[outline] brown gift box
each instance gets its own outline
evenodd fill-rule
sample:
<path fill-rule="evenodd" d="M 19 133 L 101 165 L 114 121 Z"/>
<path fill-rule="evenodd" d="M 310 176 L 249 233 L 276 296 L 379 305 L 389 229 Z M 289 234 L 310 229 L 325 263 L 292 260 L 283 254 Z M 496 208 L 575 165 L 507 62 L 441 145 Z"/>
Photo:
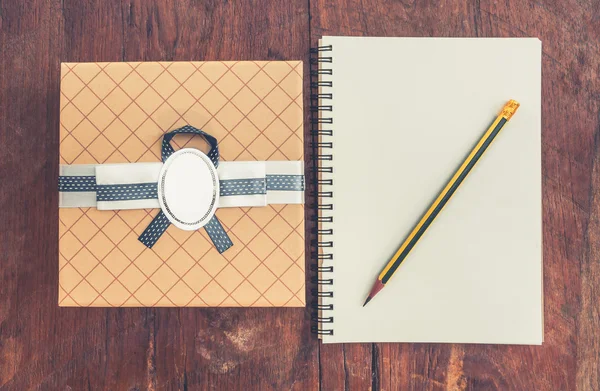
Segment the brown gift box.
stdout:
<path fill-rule="evenodd" d="M 241 62 L 183 62 L 65 63 L 61 64 L 60 164 L 120 163 L 160 161 L 160 144 L 164 133 L 187 124 L 200 128 L 218 139 L 222 160 L 303 160 L 302 61 L 279 61 L 263 62 L 245 61 Z M 98 211 L 94 208 L 60 208 L 59 213 L 59 306 L 281 306 L 296 307 L 305 305 L 304 205 L 271 205 L 259 208 L 220 208 L 217 215 L 235 245 L 222 254 L 218 253 L 204 231 L 183 231 L 171 225 L 151 250 L 136 240 L 159 210 Z M 177 147 L 194 147 L 207 151 L 201 138 L 179 135 L 173 140 Z"/>

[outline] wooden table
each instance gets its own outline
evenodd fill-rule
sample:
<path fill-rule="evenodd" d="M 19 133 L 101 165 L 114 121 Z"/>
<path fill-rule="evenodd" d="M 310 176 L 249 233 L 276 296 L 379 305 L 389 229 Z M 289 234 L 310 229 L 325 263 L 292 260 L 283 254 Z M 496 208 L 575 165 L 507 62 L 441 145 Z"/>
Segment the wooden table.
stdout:
<path fill-rule="evenodd" d="M 547 390 L 600 390 L 600 191 L 600 51 L 600 2 L 596 0 L 567 0 L 559 2 L 516 0 L 470 0 L 454 1 L 378 0 L 178 1 L 0 0 L 0 261 L 0 390 L 169 390 L 173 389 L 342 390 L 452 390 L 456 389 Z M 322 35 L 452 36 L 537 36 L 543 40 L 543 160 L 545 341 L 542 347 L 424 344 L 320 345 L 310 331 L 310 312 L 306 309 L 70 309 L 57 307 L 57 199 L 59 103 L 59 62 L 90 61 L 303 59 L 308 77 L 308 49 Z"/>

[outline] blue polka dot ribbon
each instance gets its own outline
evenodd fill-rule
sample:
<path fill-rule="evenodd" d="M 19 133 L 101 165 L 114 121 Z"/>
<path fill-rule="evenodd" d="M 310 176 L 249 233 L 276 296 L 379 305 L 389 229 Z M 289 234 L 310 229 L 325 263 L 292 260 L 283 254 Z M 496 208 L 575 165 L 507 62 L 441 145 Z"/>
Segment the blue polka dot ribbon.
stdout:
<path fill-rule="evenodd" d="M 180 134 L 193 134 L 202 136 L 206 140 L 210 147 L 210 149 L 207 155 L 215 166 L 218 168 L 219 162 L 219 154 L 218 143 L 216 138 L 201 130 L 189 125 L 187 125 L 165 134 L 163 137 L 161 158 L 164 163 L 167 160 L 169 156 L 175 152 L 170 142 L 175 135 Z"/>
<path fill-rule="evenodd" d="M 180 134 L 189 134 L 200 135 L 206 140 L 210 147 L 210 149 L 207 155 L 216 168 L 219 164 L 219 155 L 218 144 L 216 138 L 199 129 L 187 125 L 183 127 L 165 134 L 163 138 L 161 155 L 163 163 L 167 160 L 169 156 L 175 152 L 170 142 L 175 135 Z M 137 239 L 148 248 L 152 248 L 154 245 L 171 224 L 161 209 L 149 225 Z M 222 253 L 234 245 L 215 214 L 204 228 L 219 253 Z"/>

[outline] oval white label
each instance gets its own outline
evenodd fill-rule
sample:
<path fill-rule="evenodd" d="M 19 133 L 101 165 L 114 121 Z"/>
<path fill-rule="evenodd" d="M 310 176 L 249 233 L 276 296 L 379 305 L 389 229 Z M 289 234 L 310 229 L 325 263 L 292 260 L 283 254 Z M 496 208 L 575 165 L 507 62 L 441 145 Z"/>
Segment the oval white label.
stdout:
<path fill-rule="evenodd" d="M 218 205 L 219 191 L 219 182 L 216 168 L 205 154 L 197 149 L 186 148 L 177 151 L 170 156 L 164 164 L 159 177 L 158 190 L 159 202 L 163 211 L 171 223 L 181 229 L 188 230 L 196 230 L 207 224 L 214 214 Z"/>

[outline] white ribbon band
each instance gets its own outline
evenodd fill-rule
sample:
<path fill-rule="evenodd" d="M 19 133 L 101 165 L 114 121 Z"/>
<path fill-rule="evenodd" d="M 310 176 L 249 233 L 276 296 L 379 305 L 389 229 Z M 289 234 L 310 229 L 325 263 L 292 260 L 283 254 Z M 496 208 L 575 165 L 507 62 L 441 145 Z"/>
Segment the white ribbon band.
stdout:
<path fill-rule="evenodd" d="M 59 183 L 59 207 L 95 207 L 100 210 L 141 209 L 160 208 L 154 187 L 157 182 L 163 163 L 127 163 L 121 164 L 86 165 L 61 165 Z M 221 184 L 221 192 L 219 207 L 244 207 L 265 206 L 269 204 L 300 204 L 304 202 L 304 167 L 301 161 L 249 161 L 245 162 L 221 162 L 218 168 L 218 173 Z"/>

